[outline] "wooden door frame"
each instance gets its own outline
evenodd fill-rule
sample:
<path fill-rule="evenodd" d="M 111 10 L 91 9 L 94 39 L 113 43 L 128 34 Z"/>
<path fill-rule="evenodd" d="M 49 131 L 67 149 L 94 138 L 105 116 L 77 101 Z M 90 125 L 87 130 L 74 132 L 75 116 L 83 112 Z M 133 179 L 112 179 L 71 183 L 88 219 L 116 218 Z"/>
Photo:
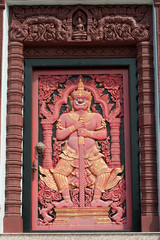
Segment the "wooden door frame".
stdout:
<path fill-rule="evenodd" d="M 140 231 L 140 187 L 139 180 L 140 174 L 139 170 L 138 135 L 138 123 L 137 100 L 137 88 L 136 65 L 136 59 L 119 59 L 111 59 L 113 60 L 105 59 L 67 59 L 67 61 L 64 59 L 26 59 L 24 62 L 24 75 L 25 73 L 24 87 L 24 135 L 23 133 L 24 138 L 23 157 L 24 161 L 23 166 L 23 180 L 24 178 L 23 187 L 23 209 L 24 231 L 27 232 L 31 231 L 31 172 L 31 159 L 32 125 L 32 78 L 33 70 L 41 68 L 41 69 L 48 68 L 56 69 L 57 68 L 76 68 L 77 66 L 82 67 L 94 67 L 98 68 L 102 67 L 109 68 L 128 68 L 130 78 L 129 81 L 130 107 L 130 125 L 132 126 L 130 135 L 132 144 L 131 145 L 131 158 L 132 180 L 132 212 L 133 210 L 132 223 L 133 221 L 132 231 Z"/>

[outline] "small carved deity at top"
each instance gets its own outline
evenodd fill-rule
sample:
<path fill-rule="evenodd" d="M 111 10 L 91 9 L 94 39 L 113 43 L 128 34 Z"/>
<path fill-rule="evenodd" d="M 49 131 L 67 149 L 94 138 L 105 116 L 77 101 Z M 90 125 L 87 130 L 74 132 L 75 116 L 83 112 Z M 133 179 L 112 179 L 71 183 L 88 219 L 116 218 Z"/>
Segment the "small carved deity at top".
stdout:
<path fill-rule="evenodd" d="M 78 19 L 78 22 L 75 28 L 75 31 L 73 31 L 73 39 L 76 40 L 86 40 L 87 36 L 87 34 L 85 30 L 84 25 L 82 22 L 82 20 L 80 16 Z"/>
<path fill-rule="evenodd" d="M 84 26 L 82 22 L 82 20 L 79 16 L 78 21 L 78 23 L 76 27 L 77 31 L 77 32 L 81 32 L 82 33 L 83 32 L 84 34 Z"/>

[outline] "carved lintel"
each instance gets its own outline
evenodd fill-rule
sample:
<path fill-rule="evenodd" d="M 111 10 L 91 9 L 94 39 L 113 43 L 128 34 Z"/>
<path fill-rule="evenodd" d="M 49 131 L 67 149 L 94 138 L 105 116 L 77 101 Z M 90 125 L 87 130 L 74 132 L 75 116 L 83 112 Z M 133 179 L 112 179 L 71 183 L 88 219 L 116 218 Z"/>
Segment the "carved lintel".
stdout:
<path fill-rule="evenodd" d="M 30 17 L 24 19 L 17 17 L 17 13 L 14 15 L 12 15 L 12 21 L 10 27 L 10 39 L 13 41 L 17 41 L 27 43 L 34 42 L 45 42 L 49 43 L 64 42 L 74 42 L 80 41 L 95 42 L 97 41 L 107 43 L 107 44 L 116 42 L 131 43 L 137 43 L 143 41 L 149 40 L 149 32 L 147 24 L 141 24 L 137 23 L 133 17 L 125 16 L 113 16 L 103 15 L 100 19 L 95 15 L 89 11 L 89 6 L 87 10 L 85 7 L 78 6 L 72 10 L 72 13 L 66 12 L 61 15 L 54 14 L 51 16 L 46 15 L 41 12 L 41 15 Z M 59 8 L 59 12 L 63 10 L 63 8 Z"/>

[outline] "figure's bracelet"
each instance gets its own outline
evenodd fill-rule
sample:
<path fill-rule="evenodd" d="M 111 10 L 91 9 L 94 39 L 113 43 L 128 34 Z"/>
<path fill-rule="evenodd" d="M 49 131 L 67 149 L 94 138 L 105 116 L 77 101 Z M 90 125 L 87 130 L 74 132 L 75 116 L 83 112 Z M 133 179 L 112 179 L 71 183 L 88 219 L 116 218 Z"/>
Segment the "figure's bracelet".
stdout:
<path fill-rule="evenodd" d="M 67 128 L 69 129 L 71 133 L 75 131 L 76 129 L 74 125 L 71 126 Z"/>
<path fill-rule="evenodd" d="M 93 137 L 93 133 L 95 132 L 92 131 L 88 131 L 88 137 L 92 138 Z"/>

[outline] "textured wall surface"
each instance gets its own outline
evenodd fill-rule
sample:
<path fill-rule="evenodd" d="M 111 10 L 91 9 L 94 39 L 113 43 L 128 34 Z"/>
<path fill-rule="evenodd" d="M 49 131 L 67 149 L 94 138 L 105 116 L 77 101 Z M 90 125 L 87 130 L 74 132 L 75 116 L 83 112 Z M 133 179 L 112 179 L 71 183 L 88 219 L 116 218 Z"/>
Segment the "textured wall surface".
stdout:
<path fill-rule="evenodd" d="M 160 240 L 160 233 L 149 233 L 151 234 L 145 233 L 100 233 L 90 233 L 80 234 L 76 233 L 54 234 L 50 233 L 40 234 L 32 233 L 34 234 L 4 234 L 0 235 L 0 239 L 3 240 L 28 240 L 32 239 L 37 240 L 62 240 L 60 239 L 67 240 Z"/>

